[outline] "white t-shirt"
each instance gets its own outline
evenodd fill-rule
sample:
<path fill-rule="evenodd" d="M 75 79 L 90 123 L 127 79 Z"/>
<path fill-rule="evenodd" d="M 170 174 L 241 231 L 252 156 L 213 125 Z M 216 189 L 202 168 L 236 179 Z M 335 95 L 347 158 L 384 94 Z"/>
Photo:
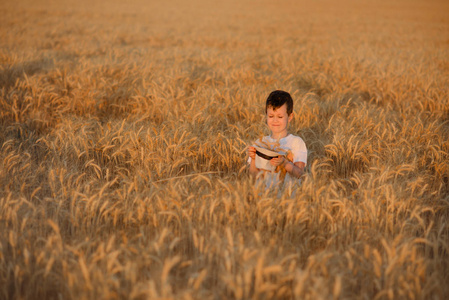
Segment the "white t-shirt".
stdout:
<path fill-rule="evenodd" d="M 307 166 L 307 150 L 306 146 L 304 142 L 300 137 L 290 134 L 283 138 L 278 141 L 268 136 L 262 137 L 262 142 L 269 144 L 279 143 L 278 147 L 283 149 L 286 151 L 290 150 L 293 155 L 293 163 L 302 162 Z M 265 172 L 264 179 L 267 188 L 274 187 L 278 185 L 280 181 L 279 177 L 279 173 L 269 172 Z M 284 186 L 291 184 L 300 183 L 299 179 L 291 177 L 290 174 L 287 173 L 284 180 Z M 251 163 L 252 158 L 248 158 L 248 163 Z"/>

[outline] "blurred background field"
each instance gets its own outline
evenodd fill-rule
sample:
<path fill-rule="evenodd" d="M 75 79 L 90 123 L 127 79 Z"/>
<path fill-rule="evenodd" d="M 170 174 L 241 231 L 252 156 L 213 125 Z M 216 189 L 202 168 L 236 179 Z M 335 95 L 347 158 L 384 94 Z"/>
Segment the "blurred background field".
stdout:
<path fill-rule="evenodd" d="M 1 1 L 0 7 L 0 299 L 413 299 L 447 299 L 449 295 L 449 5 L 447 1 L 402 0 L 394 1 L 202 1 Z M 264 100 L 274 88 L 289 91 L 295 100 L 295 116 L 290 132 L 302 137 L 309 148 L 309 163 L 299 191 L 288 191 L 279 199 L 253 185 L 245 169 L 247 145 L 268 131 L 264 123 Z"/>

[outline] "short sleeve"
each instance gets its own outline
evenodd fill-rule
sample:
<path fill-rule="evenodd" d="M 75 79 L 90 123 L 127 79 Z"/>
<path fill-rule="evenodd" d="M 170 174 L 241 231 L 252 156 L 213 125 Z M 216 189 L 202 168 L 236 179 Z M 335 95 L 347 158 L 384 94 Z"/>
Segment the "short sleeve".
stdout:
<path fill-rule="evenodd" d="M 305 144 L 303 140 L 299 137 L 295 137 L 294 141 L 293 141 L 291 150 L 293 155 L 293 161 L 294 163 L 299 162 L 304 162 L 307 166 L 307 149 Z"/>

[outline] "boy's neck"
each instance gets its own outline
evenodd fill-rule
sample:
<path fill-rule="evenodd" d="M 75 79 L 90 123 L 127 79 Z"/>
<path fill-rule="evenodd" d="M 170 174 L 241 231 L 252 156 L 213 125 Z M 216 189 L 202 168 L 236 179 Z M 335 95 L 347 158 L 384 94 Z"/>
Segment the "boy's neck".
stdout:
<path fill-rule="evenodd" d="M 285 132 L 273 134 L 272 132 L 271 137 L 272 139 L 279 140 L 288 136 L 288 132 L 287 131 Z"/>

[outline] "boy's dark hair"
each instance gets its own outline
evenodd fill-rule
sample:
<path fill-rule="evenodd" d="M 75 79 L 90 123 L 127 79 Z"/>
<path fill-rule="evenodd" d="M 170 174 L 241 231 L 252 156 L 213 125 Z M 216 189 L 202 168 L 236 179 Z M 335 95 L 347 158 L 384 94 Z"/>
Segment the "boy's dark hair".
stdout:
<path fill-rule="evenodd" d="M 274 110 L 279 108 L 285 104 L 286 102 L 287 106 L 287 114 L 290 115 L 293 111 L 293 100 L 290 94 L 287 92 L 280 90 L 276 90 L 272 92 L 271 92 L 266 101 L 266 114 L 267 112 L 268 107 L 272 107 Z"/>

